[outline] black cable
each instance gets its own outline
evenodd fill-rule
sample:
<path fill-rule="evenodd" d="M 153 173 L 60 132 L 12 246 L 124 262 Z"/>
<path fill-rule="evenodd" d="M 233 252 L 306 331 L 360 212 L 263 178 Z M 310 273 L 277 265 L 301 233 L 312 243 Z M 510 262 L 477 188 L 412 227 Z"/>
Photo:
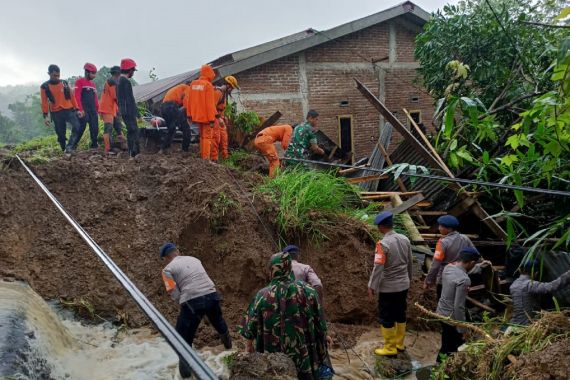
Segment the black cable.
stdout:
<path fill-rule="evenodd" d="M 166 319 L 113 261 L 90 236 L 83 228 L 65 209 L 59 201 L 33 172 L 29 168 L 17 154 L 16 157 L 27 172 L 53 203 L 60 212 L 107 267 L 151 321 L 163 336 L 167 342 L 177 353 L 182 359 L 186 361 L 197 378 L 201 380 L 214 380 L 219 378 L 214 373 L 211 368 L 206 365 L 198 355 L 186 342 L 170 324 Z"/>
<path fill-rule="evenodd" d="M 533 192 L 556 196 L 570 197 L 570 192 L 563 191 L 529 187 L 523 186 L 503 184 L 499 183 L 465 179 L 459 178 L 416 173 L 417 174 L 401 173 L 401 175 L 412 177 L 424 178 L 465 184 L 470 185 L 475 185 L 493 187 L 511 190 L 518 190 L 526 192 Z M 349 165 L 302 159 L 281 157 L 281 160 L 315 164 L 333 167 L 352 169 L 356 169 L 360 171 L 365 170 L 384 174 L 391 173 L 388 171 L 383 169 L 379 169 L 368 167 L 358 167 Z"/>

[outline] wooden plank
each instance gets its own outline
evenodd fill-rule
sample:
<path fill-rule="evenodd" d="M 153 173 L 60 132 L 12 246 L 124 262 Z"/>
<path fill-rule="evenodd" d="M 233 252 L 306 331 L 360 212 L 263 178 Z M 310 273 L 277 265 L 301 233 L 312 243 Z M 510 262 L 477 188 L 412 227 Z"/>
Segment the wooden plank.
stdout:
<path fill-rule="evenodd" d="M 359 193 L 364 196 L 382 195 L 386 195 L 391 196 L 391 195 L 408 196 L 413 196 L 422 193 L 422 191 L 401 192 L 381 191 L 368 192 L 364 191 Z"/>
<path fill-rule="evenodd" d="M 268 127 L 273 125 L 280 119 L 282 115 L 280 111 L 277 111 L 273 114 L 267 119 L 258 127 L 248 134 L 244 135 L 244 137 L 240 145 L 242 147 L 246 146 L 251 140 L 255 138 L 260 131 Z"/>
<path fill-rule="evenodd" d="M 432 216 L 438 216 L 445 215 L 448 213 L 444 211 L 412 211 L 410 213 L 415 214 L 413 215 Z"/>
<path fill-rule="evenodd" d="M 424 198 L 423 194 L 418 194 L 413 197 L 393 208 L 387 209 L 389 208 L 385 208 L 386 211 L 390 211 L 394 214 L 399 214 L 418 204 L 418 203 L 424 199 Z"/>
<path fill-rule="evenodd" d="M 386 107 L 365 85 L 355 78 L 358 89 L 362 94 L 382 115 L 386 120 L 390 122 L 395 129 L 409 142 L 411 146 L 427 160 L 429 164 L 436 168 L 440 169 L 447 173 L 451 173 L 450 178 L 454 177 L 439 155 L 434 156 L 430 150 L 429 150 L 419 141 L 412 134 Z M 490 228 L 496 236 L 502 239 L 506 239 L 507 235 L 500 225 L 493 219 L 489 217 L 488 213 L 483 209 L 480 203 L 477 201 L 472 205 L 471 209 L 477 217 Z M 469 196 L 463 192 L 462 184 L 451 182 L 448 185 L 453 189 L 458 192 L 459 197 L 465 198 Z"/>
<path fill-rule="evenodd" d="M 430 207 L 434 204 L 430 201 L 421 201 L 419 202 L 418 202 L 414 205 L 411 207 Z M 388 205 L 391 203 L 387 202 L 376 202 L 372 200 L 368 200 L 368 202 L 371 202 L 378 205 Z M 415 213 L 417 211 L 410 211 L 411 213 Z"/>
<path fill-rule="evenodd" d="M 438 234 L 423 233 L 422 236 L 423 237 L 426 239 L 438 239 L 442 237 L 444 235 Z M 479 235 L 475 234 L 463 234 L 471 239 L 475 239 L 479 238 Z"/>
<path fill-rule="evenodd" d="M 496 310 L 476 300 L 471 297 L 467 296 L 466 299 L 468 301 L 474 305 L 482 309 L 490 312 L 494 314 L 496 314 Z"/>
<path fill-rule="evenodd" d="M 385 179 L 389 178 L 388 175 L 373 175 L 371 176 L 366 176 L 353 178 L 349 178 L 348 177 L 347 182 L 354 184 L 356 183 L 360 183 L 372 181 L 376 181 L 381 179 Z"/>
<path fill-rule="evenodd" d="M 349 174 L 354 172 L 358 172 L 361 171 L 369 166 L 367 163 L 366 165 L 362 165 L 352 168 L 339 170 L 338 174 L 339 173 L 341 175 Z"/>

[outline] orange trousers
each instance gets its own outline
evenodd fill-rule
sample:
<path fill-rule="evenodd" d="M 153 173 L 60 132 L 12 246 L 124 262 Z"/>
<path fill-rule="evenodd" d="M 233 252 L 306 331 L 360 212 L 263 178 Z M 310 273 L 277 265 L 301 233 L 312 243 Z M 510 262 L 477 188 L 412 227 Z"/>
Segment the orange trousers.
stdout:
<path fill-rule="evenodd" d="M 213 135 L 211 149 L 211 160 L 218 161 L 220 151 L 221 151 L 223 160 L 229 158 L 228 145 L 228 137 L 227 128 L 224 122 L 216 118 L 215 124 L 213 130 Z"/>
<path fill-rule="evenodd" d="M 269 163 L 269 175 L 272 179 L 275 176 L 276 172 L 280 165 L 280 162 L 278 157 L 277 150 L 274 144 L 274 139 L 269 136 L 259 135 L 254 139 L 254 144 L 257 150 L 261 153 L 268 159 Z"/>
<path fill-rule="evenodd" d="M 211 153 L 211 148 L 213 137 L 213 131 L 214 127 L 213 127 L 208 123 L 199 123 L 200 143 L 200 155 L 202 159 L 210 159 Z"/>

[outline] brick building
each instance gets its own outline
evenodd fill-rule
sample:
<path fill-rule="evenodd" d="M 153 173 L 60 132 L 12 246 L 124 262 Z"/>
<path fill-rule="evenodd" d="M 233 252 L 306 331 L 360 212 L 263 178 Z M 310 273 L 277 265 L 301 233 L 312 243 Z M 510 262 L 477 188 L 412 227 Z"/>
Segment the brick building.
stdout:
<path fill-rule="evenodd" d="M 220 78 L 232 74 L 238 79 L 241 90 L 232 94 L 233 98 L 240 98 L 239 104 L 266 117 L 279 110 L 283 115 L 279 123 L 297 124 L 302 121 L 308 110 L 312 108 L 320 112 L 320 128 L 344 150 L 353 152 L 353 158 L 357 159 L 369 155 L 378 139 L 383 120 L 377 112 L 357 90 L 353 78 L 357 78 L 373 91 L 405 124 L 409 124 L 401 109 L 407 108 L 418 121 L 431 121 L 433 110 L 433 99 L 416 83 L 418 63 L 414 61 L 415 38 L 430 15 L 410 1 L 394 7 L 352 22 L 324 31 L 311 29 L 260 45 L 223 56 L 211 62 Z M 134 88 L 137 101 L 160 101 L 166 90 L 177 84 L 196 77 L 196 70 Z M 402 136 L 395 133 L 392 138 L 392 150 Z"/>

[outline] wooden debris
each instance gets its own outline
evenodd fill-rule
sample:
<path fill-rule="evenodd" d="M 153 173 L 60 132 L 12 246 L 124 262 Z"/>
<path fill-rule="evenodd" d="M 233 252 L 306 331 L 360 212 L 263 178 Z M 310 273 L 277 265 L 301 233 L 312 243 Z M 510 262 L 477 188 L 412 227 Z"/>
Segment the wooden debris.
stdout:
<path fill-rule="evenodd" d="M 347 182 L 353 184 L 368 182 L 373 181 L 377 181 L 381 179 L 386 179 L 389 177 L 386 175 L 370 175 L 372 176 L 367 176 L 352 178 L 347 179 Z"/>
<path fill-rule="evenodd" d="M 416 195 L 399 205 L 393 208 L 385 208 L 385 210 L 390 211 L 394 214 L 399 214 L 406 211 L 410 208 L 415 206 L 419 204 L 424 198 L 423 193 L 422 195 L 421 193 Z"/>
<path fill-rule="evenodd" d="M 476 306 L 482 309 L 492 313 L 495 314 L 497 313 L 495 309 L 480 302 L 476 300 L 471 297 L 467 296 L 466 299 L 467 301 Z"/>
<path fill-rule="evenodd" d="M 438 239 L 442 237 L 442 235 L 441 234 L 437 234 L 423 233 L 422 236 L 427 239 Z M 472 239 L 476 239 L 480 236 L 479 235 L 473 234 L 462 234 Z"/>

